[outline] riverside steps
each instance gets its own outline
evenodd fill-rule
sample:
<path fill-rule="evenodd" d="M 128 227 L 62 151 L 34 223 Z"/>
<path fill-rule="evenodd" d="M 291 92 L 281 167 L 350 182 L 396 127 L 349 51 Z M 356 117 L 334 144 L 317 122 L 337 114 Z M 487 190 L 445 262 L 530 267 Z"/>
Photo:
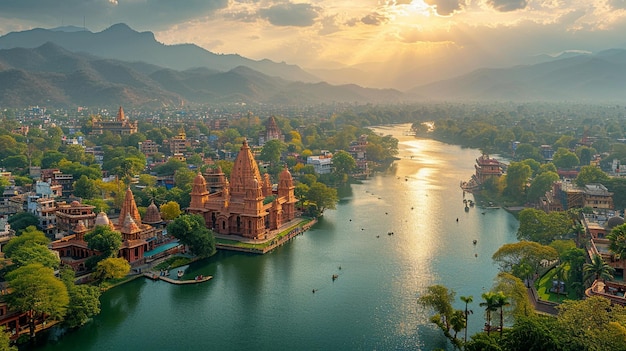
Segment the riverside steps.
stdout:
<path fill-rule="evenodd" d="M 261 240 L 251 239 L 240 236 L 215 234 L 217 249 L 243 252 L 257 254 L 265 254 L 284 244 L 296 236 L 303 233 L 316 223 L 318 219 L 304 218 L 296 218 L 282 225 L 279 229 L 270 232 L 267 239 Z"/>

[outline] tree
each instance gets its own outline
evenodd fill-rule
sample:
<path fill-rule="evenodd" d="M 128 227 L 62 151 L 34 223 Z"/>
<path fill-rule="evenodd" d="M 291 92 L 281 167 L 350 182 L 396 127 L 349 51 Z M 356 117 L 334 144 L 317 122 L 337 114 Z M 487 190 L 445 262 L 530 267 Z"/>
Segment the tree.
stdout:
<path fill-rule="evenodd" d="M 27 312 L 31 338 L 35 336 L 36 320 L 41 317 L 50 318 L 59 320 L 65 315 L 69 299 L 68 293 L 64 284 L 54 276 L 53 270 L 38 263 L 34 263 L 19 268 L 7 274 L 6 277 L 8 285 L 12 292 L 7 296 L 7 302 L 11 308 L 20 311 Z"/>
<path fill-rule="evenodd" d="M 335 153 L 332 158 L 333 169 L 333 173 L 338 176 L 343 177 L 352 173 L 356 168 L 356 162 L 354 158 L 347 152 L 342 150 Z"/>
<path fill-rule="evenodd" d="M 559 350 L 560 348 L 557 340 L 553 333 L 555 327 L 551 317 L 547 317 L 539 315 L 530 315 L 528 316 L 520 316 L 506 335 L 502 343 L 506 350 L 513 351 L 532 351 Z"/>
<path fill-rule="evenodd" d="M 490 335 L 492 314 L 491 313 L 498 310 L 497 299 L 497 293 L 489 291 L 481 295 L 484 301 L 479 304 L 481 307 L 485 307 L 487 335 Z"/>
<path fill-rule="evenodd" d="M 558 259 L 558 253 L 554 248 L 530 241 L 522 241 L 503 245 L 492 255 L 492 260 L 499 265 L 501 271 L 511 273 L 522 279 L 526 279 L 529 277 L 519 274 L 525 271 L 519 269 L 523 264 L 527 264 L 532 268 L 532 272 L 537 272 L 541 266 L 541 261 L 546 261 L 550 262 Z"/>
<path fill-rule="evenodd" d="M 11 346 L 11 342 L 9 333 L 5 331 L 0 331 L 0 351 L 18 351 L 18 348 L 15 346 Z"/>
<path fill-rule="evenodd" d="M 624 320 L 626 320 L 626 311 L 624 307 L 618 304 L 612 304 L 610 300 L 598 296 L 594 296 L 583 300 L 567 300 L 557 307 L 559 311 L 557 319 L 557 336 L 564 350 L 568 351 L 581 350 L 626 350 L 626 328 L 624 328 Z"/>
<path fill-rule="evenodd" d="M 519 213 L 519 221 L 520 225 L 518 229 L 517 236 L 518 240 L 529 240 L 538 242 L 544 244 L 548 244 L 555 239 L 569 233 L 572 223 L 571 219 L 566 212 L 561 212 L 555 211 L 548 214 L 541 210 L 530 208 L 526 208 Z"/>
<path fill-rule="evenodd" d="M 614 268 L 604 262 L 602 258 L 598 253 L 593 255 L 591 263 L 586 263 L 583 265 L 584 279 L 586 281 L 592 277 L 596 280 L 602 279 L 605 280 L 612 280 L 613 276 Z"/>
<path fill-rule="evenodd" d="M 554 172 L 545 172 L 540 174 L 533 179 L 529 188 L 528 187 L 527 196 L 528 201 L 533 202 L 537 202 L 538 199 L 546 194 L 547 191 L 551 189 L 553 183 L 559 180 L 558 174 Z"/>
<path fill-rule="evenodd" d="M 39 263 L 46 267 L 54 269 L 58 268 L 60 263 L 58 256 L 45 246 L 30 241 L 21 245 L 17 249 L 13 250 L 11 256 L 10 254 L 11 261 L 19 267 L 28 265 L 34 263 Z"/>
<path fill-rule="evenodd" d="M 306 197 L 308 201 L 313 203 L 317 205 L 317 214 L 320 215 L 327 209 L 334 209 L 338 200 L 337 190 L 333 188 L 329 187 L 324 184 L 320 182 L 316 182 L 310 186 Z"/>
<path fill-rule="evenodd" d="M 499 323 L 500 331 L 500 337 L 502 338 L 503 331 L 504 327 L 503 322 L 503 308 L 509 305 L 510 305 L 510 303 L 508 297 L 501 291 L 500 291 L 496 293 L 495 298 L 495 307 L 499 308 L 500 318 L 500 325 Z"/>
<path fill-rule="evenodd" d="M 11 225 L 11 229 L 15 230 L 18 236 L 26 228 L 30 226 L 36 227 L 39 225 L 39 221 L 37 217 L 33 214 L 29 212 L 21 212 L 10 217 L 7 222 Z"/>
<path fill-rule="evenodd" d="M 582 187 L 588 184 L 597 183 L 603 183 L 609 180 L 609 176 L 598 167 L 591 165 L 583 166 L 577 176 L 575 180 L 576 185 Z"/>
<path fill-rule="evenodd" d="M 74 280 L 75 272 L 70 268 L 65 268 L 61 270 L 61 279 L 66 286 L 69 294 L 70 301 L 64 323 L 71 328 L 82 326 L 92 317 L 100 313 L 100 299 L 101 292 L 98 287 L 84 284 L 76 285 Z"/>
<path fill-rule="evenodd" d="M 22 246 L 26 245 L 35 244 L 47 247 L 50 241 L 44 234 L 44 233 L 38 230 L 34 226 L 30 226 L 23 230 L 20 235 L 13 238 L 3 247 L 3 251 L 7 257 L 11 257 L 15 251 L 16 251 Z"/>
<path fill-rule="evenodd" d="M 120 232 L 114 230 L 107 226 L 97 226 L 92 230 L 84 235 L 84 240 L 88 243 L 88 247 L 101 253 L 105 257 L 117 257 L 120 248 L 122 244 L 122 237 Z"/>
<path fill-rule="evenodd" d="M 626 258 L 626 224 L 615 226 L 606 237 L 609 241 L 609 250 L 614 254 L 616 259 Z"/>
<path fill-rule="evenodd" d="M 469 295 L 471 296 L 461 296 L 460 299 L 465 305 L 464 313 L 465 317 L 465 324 L 464 328 L 465 328 L 464 342 L 467 343 L 467 323 L 469 314 L 473 314 L 473 311 L 468 309 L 468 304 L 472 303 L 473 301 L 473 296 Z"/>
<path fill-rule="evenodd" d="M 110 257 L 98 262 L 94 274 L 94 278 L 103 281 L 110 279 L 120 279 L 126 276 L 130 271 L 130 264 L 123 258 Z"/>
<path fill-rule="evenodd" d="M 73 185 L 74 191 L 74 195 L 86 199 L 91 199 L 96 197 L 100 195 L 100 192 L 96 184 L 96 181 L 87 177 L 86 175 L 82 175 L 79 180 L 75 181 Z"/>
<path fill-rule="evenodd" d="M 518 197 L 522 195 L 525 189 L 526 184 L 529 178 L 532 173 L 530 166 L 524 163 L 520 162 L 512 162 L 507 169 L 506 180 L 506 184 L 505 193 L 510 196 L 514 197 Z"/>
<path fill-rule="evenodd" d="M 286 148 L 285 143 L 276 139 L 267 141 L 264 145 L 258 158 L 263 161 L 269 162 L 271 167 L 277 164 L 280 160 L 282 153 Z"/>
<path fill-rule="evenodd" d="M 576 154 L 572 152 L 565 148 L 558 148 L 553 157 L 553 161 L 554 165 L 558 168 L 565 169 L 571 169 L 579 165 L 580 161 L 576 155 Z"/>
<path fill-rule="evenodd" d="M 171 222 L 167 227 L 168 232 L 178 239 L 183 244 L 188 246 L 193 253 L 199 257 L 209 257 L 215 253 L 215 240 L 213 232 L 206 228 L 204 219 L 202 216 L 185 214 L 178 217 Z"/>
<path fill-rule="evenodd" d="M 453 329 L 453 323 L 457 324 L 459 315 L 455 311 L 452 306 L 453 302 L 454 302 L 455 292 L 447 289 L 445 286 L 439 285 L 435 285 L 427 287 L 427 292 L 418 298 L 418 302 L 424 307 L 431 308 L 436 314 L 431 317 L 430 321 L 438 326 L 443 331 L 445 336 L 457 347 L 460 347 L 461 342 L 456 337 L 456 327 Z M 453 336 L 449 330 L 455 330 L 455 335 Z M 461 315 L 463 315 L 463 311 L 459 311 Z M 456 322 L 452 320 L 456 318 Z"/>
<path fill-rule="evenodd" d="M 183 212 L 180 210 L 180 206 L 177 202 L 171 201 L 168 202 L 164 204 L 163 204 L 159 207 L 163 220 L 172 220 L 178 217 Z"/>

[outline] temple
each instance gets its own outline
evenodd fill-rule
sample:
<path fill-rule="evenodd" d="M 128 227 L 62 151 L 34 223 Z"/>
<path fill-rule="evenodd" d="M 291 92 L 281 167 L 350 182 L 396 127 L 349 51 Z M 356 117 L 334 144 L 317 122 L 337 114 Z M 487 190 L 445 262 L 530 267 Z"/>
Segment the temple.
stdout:
<path fill-rule="evenodd" d="M 123 110 L 121 106 L 120 106 L 115 120 L 111 121 L 94 120 L 91 134 L 103 134 L 106 130 L 114 134 L 123 135 L 128 135 L 132 134 L 137 133 L 138 129 L 138 121 L 130 122 L 128 118 L 125 115 Z"/>
<path fill-rule="evenodd" d="M 143 263 L 145 252 L 154 248 L 155 243 L 159 241 L 158 237 L 162 235 L 162 231 L 158 224 L 162 222 L 156 206 L 152 203 L 146 213 L 146 220 L 153 224 L 143 223 L 136 205 L 132 191 L 128 187 L 117 222 L 112 222 L 104 212 L 100 212 L 93 220 L 78 220 L 72 230 L 73 234 L 51 243 L 51 248 L 59 253 L 62 263 L 72 266 L 78 272 L 85 270 L 85 262 L 89 257 L 99 254 L 93 250 L 89 249 L 88 244 L 84 239 L 84 235 L 97 226 L 107 226 L 121 233 L 122 237 L 122 244 L 118 255 L 128 261 L 132 266 Z"/>
<path fill-rule="evenodd" d="M 261 177 L 258 166 L 245 140 L 236 159 L 229 182 L 220 168 L 211 171 L 205 176 L 199 173 L 194 180 L 191 194 L 191 202 L 187 212 L 202 215 L 208 228 L 219 234 L 240 236 L 245 238 L 262 240 L 267 238 L 270 231 L 278 229 L 283 224 L 295 218 L 295 207 L 297 200 L 294 194 L 294 188 L 292 176 L 286 167 L 280 174 L 277 187 L 275 192 L 268 174 Z"/>
<path fill-rule="evenodd" d="M 281 131 L 277 124 L 274 116 L 270 116 L 266 122 L 265 127 L 265 131 L 259 132 L 259 146 L 263 146 L 267 142 L 271 140 L 277 140 L 284 141 L 284 135 Z"/>
<path fill-rule="evenodd" d="M 506 166 L 504 163 L 500 162 L 494 158 L 490 158 L 488 154 L 483 154 L 478 158 L 476 160 L 475 169 L 475 173 L 468 182 L 461 182 L 461 187 L 466 191 L 473 191 L 478 189 L 487 181 L 494 178 L 498 178 L 504 174 L 504 169 Z"/>

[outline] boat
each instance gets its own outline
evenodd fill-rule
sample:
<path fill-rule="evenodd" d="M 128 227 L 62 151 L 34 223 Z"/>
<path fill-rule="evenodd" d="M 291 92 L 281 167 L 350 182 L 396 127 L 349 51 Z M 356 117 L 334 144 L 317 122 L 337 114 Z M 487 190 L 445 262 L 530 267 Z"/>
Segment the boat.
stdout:
<path fill-rule="evenodd" d="M 334 274 L 333 273 L 332 278 L 333 281 L 337 279 L 338 278 L 338 274 Z"/>
<path fill-rule="evenodd" d="M 184 271 L 183 270 L 179 270 L 177 273 L 177 276 L 179 280 L 184 274 Z"/>

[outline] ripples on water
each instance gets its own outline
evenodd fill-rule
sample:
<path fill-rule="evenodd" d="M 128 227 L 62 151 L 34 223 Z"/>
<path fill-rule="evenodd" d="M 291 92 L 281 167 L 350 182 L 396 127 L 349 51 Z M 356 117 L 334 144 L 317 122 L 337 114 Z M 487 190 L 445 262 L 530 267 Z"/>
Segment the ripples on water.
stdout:
<path fill-rule="evenodd" d="M 418 306 L 416 299 L 431 284 L 443 284 L 456 291 L 458 296 L 474 295 L 474 312 L 470 319 L 470 334 L 478 331 L 484 322 L 479 303 L 481 294 L 489 289 L 497 272 L 490 257 L 502 244 L 516 240 L 517 221 L 503 210 L 474 208 L 465 213 L 459 182 L 470 178 L 478 151 L 432 141 L 403 136 L 406 126 L 378 129 L 385 134 L 392 133 L 401 140 L 399 159 L 388 172 L 340 190 L 342 198 L 336 210 L 328 211 L 314 228 L 269 255 L 259 256 L 222 252 L 212 258 L 189 267 L 187 275 L 214 275 L 214 279 L 206 283 L 192 286 L 177 286 L 145 280 L 137 280 L 103 294 L 103 312 L 89 325 L 41 348 L 47 350 L 122 350 L 130 347 L 155 350 L 397 350 L 430 350 L 447 345 L 441 333 L 428 322 L 429 313 Z M 339 277 L 333 282 L 331 278 L 334 273 Z"/>

